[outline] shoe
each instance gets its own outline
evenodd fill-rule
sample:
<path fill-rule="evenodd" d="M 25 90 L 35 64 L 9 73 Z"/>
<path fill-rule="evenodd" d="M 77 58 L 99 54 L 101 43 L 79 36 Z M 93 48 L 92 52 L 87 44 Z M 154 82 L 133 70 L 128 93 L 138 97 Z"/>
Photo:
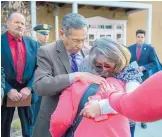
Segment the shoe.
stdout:
<path fill-rule="evenodd" d="M 148 128 L 147 127 L 146 123 L 141 123 L 141 127 L 144 129 Z"/>

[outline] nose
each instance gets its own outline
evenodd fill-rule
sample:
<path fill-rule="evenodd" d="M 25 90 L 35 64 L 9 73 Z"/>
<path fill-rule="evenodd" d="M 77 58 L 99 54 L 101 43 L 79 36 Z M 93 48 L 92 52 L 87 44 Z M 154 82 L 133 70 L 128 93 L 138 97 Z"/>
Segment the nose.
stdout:
<path fill-rule="evenodd" d="M 79 41 L 77 45 L 77 47 L 80 47 L 78 48 L 83 47 L 84 43 L 83 41 Z"/>
<path fill-rule="evenodd" d="M 18 27 L 22 27 L 23 25 L 20 23 L 18 23 Z"/>

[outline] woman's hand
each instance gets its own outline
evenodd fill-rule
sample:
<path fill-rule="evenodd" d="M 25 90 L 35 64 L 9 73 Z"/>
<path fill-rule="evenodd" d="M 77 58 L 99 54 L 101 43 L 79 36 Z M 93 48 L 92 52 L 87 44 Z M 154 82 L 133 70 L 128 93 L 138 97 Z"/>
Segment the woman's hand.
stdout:
<path fill-rule="evenodd" d="M 101 111 L 100 106 L 98 102 L 99 101 L 90 101 L 86 103 L 85 106 L 80 113 L 80 115 L 82 115 L 86 117 L 89 117 L 94 118 L 100 115 L 101 115 Z"/>
<path fill-rule="evenodd" d="M 107 84 L 105 88 L 102 84 L 100 87 L 100 91 L 101 89 L 102 93 L 108 92 L 112 93 L 110 92 L 117 92 L 117 90 L 114 84 Z"/>

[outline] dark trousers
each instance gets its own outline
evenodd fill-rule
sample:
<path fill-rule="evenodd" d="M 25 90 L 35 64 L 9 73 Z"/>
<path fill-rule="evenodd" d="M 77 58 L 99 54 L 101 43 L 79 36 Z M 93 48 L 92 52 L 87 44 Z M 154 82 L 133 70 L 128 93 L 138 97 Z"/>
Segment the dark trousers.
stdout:
<path fill-rule="evenodd" d="M 22 132 L 23 137 L 31 137 L 32 135 L 34 124 L 33 113 L 31 108 L 30 106 L 28 107 L 18 107 L 18 114 L 21 122 Z M 1 109 L 1 137 L 10 137 L 10 132 L 11 124 L 13 117 L 15 109 L 15 107 L 10 107 L 2 106 Z"/>
<path fill-rule="evenodd" d="M 135 128 L 135 124 L 134 126 L 130 126 L 131 136 L 132 137 L 134 137 Z"/>

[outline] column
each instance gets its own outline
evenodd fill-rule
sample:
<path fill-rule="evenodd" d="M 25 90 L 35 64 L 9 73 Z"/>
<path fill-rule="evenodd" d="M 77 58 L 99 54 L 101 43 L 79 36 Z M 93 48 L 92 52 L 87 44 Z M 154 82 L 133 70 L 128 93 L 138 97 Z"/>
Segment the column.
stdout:
<path fill-rule="evenodd" d="M 147 27 L 146 32 L 146 43 L 151 44 L 152 34 L 152 6 L 148 9 L 147 10 L 147 20 L 146 29 Z"/>
<path fill-rule="evenodd" d="M 54 9 L 54 13 L 53 14 L 55 18 L 55 40 L 58 40 L 59 38 L 59 22 L 58 17 L 59 11 L 58 10 L 58 6 L 59 5 L 55 4 Z"/>
<path fill-rule="evenodd" d="M 36 17 L 37 19 L 36 14 L 36 1 L 31 1 L 30 3 L 31 7 L 30 5 L 31 11 L 31 25 L 32 29 L 36 26 Z M 32 35 L 32 39 L 33 37 L 36 41 L 36 35 L 35 31 L 32 30 L 32 33 L 31 31 Z"/>
<path fill-rule="evenodd" d="M 72 5 L 72 12 L 74 13 L 78 13 L 78 3 L 77 2 L 73 2 Z"/>

